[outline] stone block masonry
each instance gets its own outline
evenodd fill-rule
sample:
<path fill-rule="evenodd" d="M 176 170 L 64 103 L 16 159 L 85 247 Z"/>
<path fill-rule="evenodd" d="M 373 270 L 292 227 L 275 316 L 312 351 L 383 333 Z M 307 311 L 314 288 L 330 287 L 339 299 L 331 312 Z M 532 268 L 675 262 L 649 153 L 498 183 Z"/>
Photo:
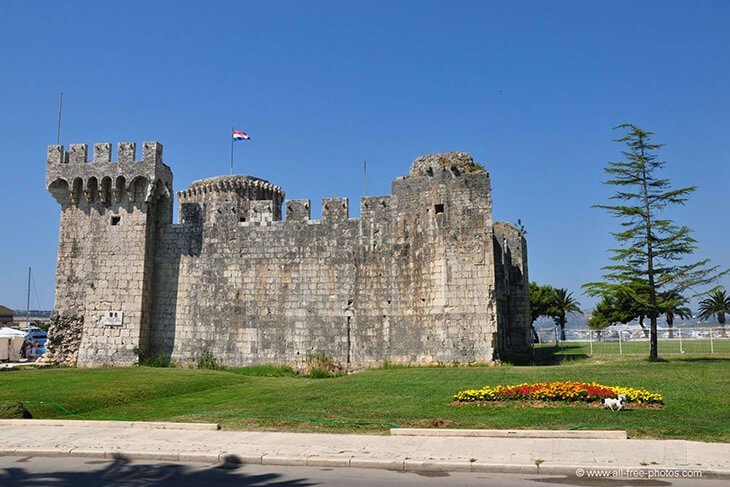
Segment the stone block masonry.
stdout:
<path fill-rule="evenodd" d="M 87 162 L 87 146 L 73 145 L 68 153 L 60 145 L 48 148 L 47 187 L 62 206 L 56 293 L 59 339 L 79 345 L 50 348 L 65 352 L 48 360 L 88 366 L 134 364 L 141 355 L 163 354 L 178 362 L 191 362 L 207 350 L 229 366 L 282 362 L 299 368 L 314 354 L 326 354 L 351 369 L 377 365 L 384 362 L 418 364 L 487 362 L 529 350 L 529 306 L 526 245 L 522 234 L 510 224 L 492 222 L 489 174 L 466 153 L 435 154 L 416 159 L 409 174 L 393 182 L 391 195 L 362 198 L 359 219 L 349 217 L 349 201 L 343 197 L 322 200 L 322 220 L 311 220 L 310 200 L 286 200 L 281 187 L 251 176 L 223 176 L 194 182 L 189 188 L 178 193 L 180 222 L 172 224 L 172 172 L 162 161 L 162 144 L 146 141 L 141 162 L 136 160 L 135 143 L 119 143 L 117 162 L 112 162 L 111 144 L 95 144 L 93 162 Z M 72 320 L 81 336 L 73 343 L 67 331 Z"/>

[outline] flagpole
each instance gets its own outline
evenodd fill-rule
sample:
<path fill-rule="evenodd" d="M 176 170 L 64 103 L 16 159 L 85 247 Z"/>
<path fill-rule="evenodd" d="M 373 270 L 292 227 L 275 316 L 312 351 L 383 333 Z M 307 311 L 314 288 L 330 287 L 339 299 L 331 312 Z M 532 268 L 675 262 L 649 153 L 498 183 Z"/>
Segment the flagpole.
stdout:
<path fill-rule="evenodd" d="M 63 93 L 61 90 L 60 94 L 59 105 L 58 119 L 57 128 L 57 136 L 56 145 L 60 145 L 60 137 L 61 121 L 62 107 Z"/>
<path fill-rule="evenodd" d="M 367 196 L 367 162 L 365 159 L 364 162 L 363 168 L 364 174 L 364 196 Z"/>
<path fill-rule="evenodd" d="M 233 175 L 233 170 L 234 150 L 234 141 L 233 134 L 234 128 L 232 127 L 230 136 L 231 138 L 231 147 L 230 168 L 230 174 Z"/>

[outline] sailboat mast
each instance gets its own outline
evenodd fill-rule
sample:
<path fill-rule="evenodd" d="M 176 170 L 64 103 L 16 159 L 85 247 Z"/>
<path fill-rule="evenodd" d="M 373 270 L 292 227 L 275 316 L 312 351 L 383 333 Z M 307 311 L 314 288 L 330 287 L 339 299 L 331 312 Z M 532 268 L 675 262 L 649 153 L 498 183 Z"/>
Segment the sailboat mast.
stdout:
<path fill-rule="evenodd" d="M 29 267 L 28 278 L 27 299 L 27 313 L 26 315 L 27 319 L 27 323 L 28 329 L 30 326 L 30 297 L 31 275 L 31 267 Z"/>

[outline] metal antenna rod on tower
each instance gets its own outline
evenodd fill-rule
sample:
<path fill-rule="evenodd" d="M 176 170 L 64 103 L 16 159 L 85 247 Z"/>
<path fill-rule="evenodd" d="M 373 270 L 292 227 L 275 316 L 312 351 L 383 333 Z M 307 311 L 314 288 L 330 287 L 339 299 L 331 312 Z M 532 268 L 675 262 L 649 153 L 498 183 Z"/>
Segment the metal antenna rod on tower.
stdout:
<path fill-rule="evenodd" d="M 56 145 L 60 145 L 60 139 L 61 121 L 62 107 L 63 93 L 62 91 L 60 92 L 59 105 L 58 119 L 57 126 L 57 134 Z"/>

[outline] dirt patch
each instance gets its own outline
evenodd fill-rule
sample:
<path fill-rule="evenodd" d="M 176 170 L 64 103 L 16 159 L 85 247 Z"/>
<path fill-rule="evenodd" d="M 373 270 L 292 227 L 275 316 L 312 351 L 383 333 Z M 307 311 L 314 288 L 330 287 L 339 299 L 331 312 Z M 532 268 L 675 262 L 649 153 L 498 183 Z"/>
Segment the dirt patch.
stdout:
<path fill-rule="evenodd" d="M 455 425 L 455 421 L 446 419 L 438 418 L 434 418 L 430 419 L 425 419 L 413 421 L 409 421 L 409 427 L 418 428 L 447 428 L 451 427 Z"/>

